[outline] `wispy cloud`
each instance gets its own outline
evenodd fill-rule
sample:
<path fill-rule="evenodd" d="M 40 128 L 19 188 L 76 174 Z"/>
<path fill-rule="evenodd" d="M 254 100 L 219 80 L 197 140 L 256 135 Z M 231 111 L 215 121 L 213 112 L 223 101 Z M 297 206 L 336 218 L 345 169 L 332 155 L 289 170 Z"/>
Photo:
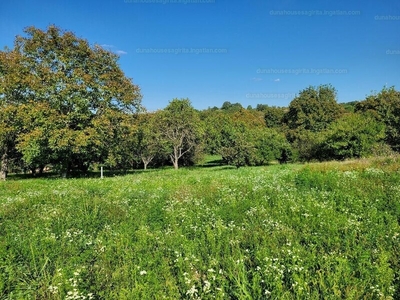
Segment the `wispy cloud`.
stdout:
<path fill-rule="evenodd" d="M 119 55 L 123 55 L 127 54 L 127 52 L 122 50 L 118 50 L 114 52 Z"/>
<path fill-rule="evenodd" d="M 250 80 L 257 82 L 262 81 L 262 78 L 254 77 Z"/>
<path fill-rule="evenodd" d="M 278 78 L 273 81 L 275 82 L 280 82 L 280 79 Z"/>
<path fill-rule="evenodd" d="M 114 46 L 113 45 L 105 44 L 101 44 L 100 46 L 104 48 L 114 48 Z"/>
<path fill-rule="evenodd" d="M 114 49 L 117 48 L 113 45 L 109 44 L 101 44 L 100 46 L 104 49 L 108 51 L 112 52 L 118 55 L 126 55 L 127 53 L 126 51 Z"/>

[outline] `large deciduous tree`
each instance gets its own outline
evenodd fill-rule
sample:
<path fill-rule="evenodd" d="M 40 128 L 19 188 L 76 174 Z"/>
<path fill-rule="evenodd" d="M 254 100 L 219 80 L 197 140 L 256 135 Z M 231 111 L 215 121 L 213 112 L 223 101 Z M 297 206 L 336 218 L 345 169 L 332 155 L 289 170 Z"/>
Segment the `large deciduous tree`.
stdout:
<path fill-rule="evenodd" d="M 106 157 L 93 157 L 97 154 L 107 155 L 108 151 L 104 148 L 102 139 L 115 138 L 102 135 L 96 127 L 97 121 L 109 113 L 116 112 L 131 113 L 139 110 L 141 97 L 139 87 L 133 84 L 131 79 L 126 77 L 118 65 L 118 56 L 96 45 L 92 46 L 85 40 L 77 37 L 71 32 L 62 30 L 55 26 L 50 26 L 44 31 L 31 26 L 24 31 L 25 35 L 17 37 L 13 49 L 1 52 L 0 75 L 1 88 L 0 93 L 0 100 L 3 106 L 7 104 L 20 105 L 28 103 L 33 108 L 32 113 L 24 118 L 25 123 L 18 137 L 20 142 L 17 146 L 27 163 L 39 162 L 46 163 L 46 155 L 54 163 L 59 164 L 65 173 L 76 167 L 86 168 L 93 159 L 103 161 Z M 42 116 L 51 111 L 51 118 Z"/>
<path fill-rule="evenodd" d="M 378 144 L 385 136 L 384 131 L 384 125 L 369 117 L 353 113 L 349 113 L 336 121 L 330 124 L 327 130 L 323 134 L 323 140 L 319 147 L 320 159 L 336 159 L 341 160 L 351 158 L 360 158 L 370 155 L 374 146 Z"/>
<path fill-rule="evenodd" d="M 146 170 L 148 165 L 156 158 L 163 158 L 168 142 L 162 138 L 162 133 L 159 129 L 158 124 L 158 117 L 161 112 L 156 112 L 154 113 L 150 113 L 142 114 L 138 116 L 138 124 L 137 129 L 133 135 L 133 144 L 134 152 L 136 159 L 142 163 L 145 170 Z"/>
<path fill-rule="evenodd" d="M 221 146 L 219 152 L 221 154 L 222 158 L 227 164 L 236 166 L 237 168 L 248 165 L 254 165 L 254 162 L 256 154 L 256 148 L 254 144 L 254 140 L 250 129 L 242 122 L 237 122 L 231 121 L 225 125 L 221 132 Z"/>
<path fill-rule="evenodd" d="M 355 111 L 358 112 L 370 115 L 379 122 L 386 124 L 386 133 L 385 142 L 391 146 L 393 150 L 400 152 L 400 91 L 396 91 L 394 87 L 387 88 L 385 87 L 377 94 L 368 96 L 364 101 L 358 102 L 355 106 Z"/>
<path fill-rule="evenodd" d="M 243 120 L 243 121 L 232 119 L 225 123 L 221 130 L 221 145 L 219 152 L 226 163 L 237 167 L 253 165 L 263 165 L 268 164 L 272 161 L 277 160 L 281 163 L 285 163 L 291 159 L 291 148 L 284 135 L 273 128 L 267 128 L 264 126 L 258 126 L 250 125 Z"/>
<path fill-rule="evenodd" d="M 284 117 L 284 121 L 290 129 L 305 130 L 316 132 L 322 131 L 331 123 L 339 117 L 343 112 L 343 108 L 336 102 L 336 91 L 331 85 L 321 85 L 316 88 L 314 87 L 309 87 L 301 91 L 299 95 L 290 103 L 289 108 Z"/>
<path fill-rule="evenodd" d="M 282 122 L 285 112 L 285 108 L 272 106 L 272 107 L 267 106 L 263 109 L 266 126 L 270 128 L 278 128 L 282 126 Z"/>
<path fill-rule="evenodd" d="M 6 105 L 3 103 L 1 103 L 0 108 L 0 180 L 6 180 L 10 162 L 15 156 L 15 141 L 18 131 L 18 127 L 16 122 L 17 118 L 17 107 L 13 105 Z"/>
<path fill-rule="evenodd" d="M 173 99 L 169 104 L 159 115 L 160 119 L 159 128 L 161 134 L 161 138 L 165 140 L 166 148 L 169 157 L 175 169 L 179 169 L 179 160 L 187 154 L 195 154 L 196 147 L 199 147 L 201 139 L 201 132 L 200 119 L 198 114 L 192 106 L 189 99 Z"/>
<path fill-rule="evenodd" d="M 18 52 L 6 49 L 5 51 L 0 51 L 0 180 L 6 180 L 10 162 L 16 158 L 16 151 L 15 146 L 17 137 L 21 127 L 20 120 L 18 116 L 19 109 L 19 105 L 24 102 L 24 97 L 26 92 L 25 88 L 26 84 L 29 80 L 30 74 L 18 71 L 22 58 Z"/>

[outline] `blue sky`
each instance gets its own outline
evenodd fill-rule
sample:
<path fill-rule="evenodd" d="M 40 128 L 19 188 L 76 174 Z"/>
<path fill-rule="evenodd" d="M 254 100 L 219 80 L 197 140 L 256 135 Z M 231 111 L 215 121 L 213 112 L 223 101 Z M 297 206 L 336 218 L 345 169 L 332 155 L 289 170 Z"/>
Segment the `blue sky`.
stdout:
<path fill-rule="evenodd" d="M 363 99 L 372 92 L 381 90 L 385 85 L 400 88 L 400 1 L 396 0 L 335 0 L 246 0 L 110 0 L 98 1 L 44 0 L 40 1 L 24 0 L 1 0 L 0 5 L 0 48 L 7 46 L 12 47 L 15 36 L 23 34 L 23 29 L 31 25 L 43 29 L 52 24 L 73 32 L 93 44 L 99 44 L 120 55 L 120 66 L 128 77 L 141 87 L 144 105 L 149 111 L 164 108 L 172 98 L 189 98 L 195 108 L 220 107 L 225 101 L 238 102 L 244 106 L 262 104 L 287 106 L 297 93 L 310 85 L 331 84 L 337 89 L 339 103 Z"/>

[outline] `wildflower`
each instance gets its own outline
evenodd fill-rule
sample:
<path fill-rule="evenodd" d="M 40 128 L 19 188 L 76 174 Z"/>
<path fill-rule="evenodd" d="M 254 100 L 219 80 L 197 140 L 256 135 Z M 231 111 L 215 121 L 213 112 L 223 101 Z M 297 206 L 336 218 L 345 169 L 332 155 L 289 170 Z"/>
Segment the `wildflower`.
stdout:
<path fill-rule="evenodd" d="M 206 293 L 210 290 L 211 284 L 209 281 L 205 280 L 204 282 L 204 286 L 203 289 L 205 293 L 206 291 Z"/>
<path fill-rule="evenodd" d="M 192 296 L 197 295 L 198 291 L 195 286 L 194 284 L 186 293 L 186 295 L 188 295 Z"/>
<path fill-rule="evenodd" d="M 147 271 L 143 270 L 141 272 L 140 270 L 140 275 L 146 275 L 147 273 Z"/>
<path fill-rule="evenodd" d="M 50 285 L 48 288 L 48 289 L 51 293 L 56 294 L 58 292 L 58 288 L 59 287 L 55 286 Z"/>

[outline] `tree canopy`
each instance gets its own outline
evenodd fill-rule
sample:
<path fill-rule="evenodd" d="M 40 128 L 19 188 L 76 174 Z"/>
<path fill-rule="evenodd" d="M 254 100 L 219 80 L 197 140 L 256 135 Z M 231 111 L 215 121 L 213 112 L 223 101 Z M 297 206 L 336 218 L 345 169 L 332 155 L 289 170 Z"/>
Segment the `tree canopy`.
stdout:
<path fill-rule="evenodd" d="M 317 132 L 325 129 L 328 125 L 339 117 L 343 112 L 342 107 L 337 103 L 336 94 L 336 90 L 330 85 L 321 85 L 317 87 L 311 86 L 301 91 L 298 96 L 293 99 L 289 106 L 284 118 L 285 123 L 289 126 L 290 129 L 303 129 Z"/>
<path fill-rule="evenodd" d="M 17 147 L 27 164 L 59 162 L 60 167 L 66 173 L 77 167 L 85 168 L 95 157 L 99 160 L 105 160 L 108 152 L 103 146 L 103 140 L 115 137 L 101 135 L 96 124 L 108 114 L 125 113 L 133 113 L 141 109 L 141 96 L 139 87 L 124 75 L 118 64 L 118 56 L 97 45 L 91 46 L 86 40 L 76 37 L 74 33 L 62 30 L 55 26 L 49 26 L 45 31 L 32 27 L 25 29 L 25 35 L 16 37 L 13 49 L 0 52 L 0 104 L 2 108 L 13 105 L 19 107 L 24 105 L 22 121 Z M 1 150 L 3 154 L 10 150 L 3 146 Z M 29 113 L 25 112 L 29 107 Z"/>
<path fill-rule="evenodd" d="M 173 99 L 165 109 L 160 114 L 159 130 L 161 134 L 161 138 L 165 141 L 166 149 L 175 169 L 179 169 L 179 160 L 186 155 L 195 153 L 196 148 L 200 145 L 201 132 L 200 119 L 197 113 L 193 107 L 189 99 Z"/>
<path fill-rule="evenodd" d="M 366 114 L 372 116 L 376 120 L 385 124 L 386 126 L 386 135 L 385 139 L 388 144 L 396 151 L 400 151 L 400 91 L 396 91 L 394 87 L 389 87 L 391 88 L 384 87 L 379 93 L 368 96 L 365 100 L 357 103 L 355 107 L 355 111 Z"/>
<path fill-rule="evenodd" d="M 47 166 L 65 176 L 74 171 L 84 172 L 96 165 L 125 170 L 131 168 L 170 165 L 177 169 L 181 166 L 194 164 L 202 154 L 220 154 L 226 163 L 238 167 L 249 165 L 265 165 L 275 161 L 282 163 L 297 160 L 318 160 L 341 159 L 367 156 L 377 149 L 379 153 L 400 152 L 400 92 L 391 87 L 369 96 L 365 100 L 338 104 L 336 89 L 330 85 L 310 86 L 300 91 L 287 107 L 276 107 L 258 103 L 254 110 L 250 104 L 246 110 L 240 103 L 223 102 L 221 108 L 215 107 L 201 111 L 195 110 L 189 99 L 174 99 L 163 109 L 148 114 L 141 105 L 141 90 L 120 68 L 117 55 L 53 25 L 44 30 L 33 27 L 26 28 L 23 35 L 16 37 L 13 48 L 0 51 L 0 179 L 5 179 L 9 170 L 15 168 L 40 172 Z"/>

